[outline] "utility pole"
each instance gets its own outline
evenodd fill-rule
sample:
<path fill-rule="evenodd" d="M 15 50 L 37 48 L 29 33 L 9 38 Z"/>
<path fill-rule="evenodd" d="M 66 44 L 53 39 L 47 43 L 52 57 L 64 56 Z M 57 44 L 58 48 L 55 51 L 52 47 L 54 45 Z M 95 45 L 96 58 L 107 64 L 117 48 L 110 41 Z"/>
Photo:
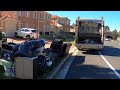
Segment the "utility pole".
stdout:
<path fill-rule="evenodd" d="M 102 16 L 101 20 L 102 18 L 102 40 L 104 44 L 104 20 Z"/>

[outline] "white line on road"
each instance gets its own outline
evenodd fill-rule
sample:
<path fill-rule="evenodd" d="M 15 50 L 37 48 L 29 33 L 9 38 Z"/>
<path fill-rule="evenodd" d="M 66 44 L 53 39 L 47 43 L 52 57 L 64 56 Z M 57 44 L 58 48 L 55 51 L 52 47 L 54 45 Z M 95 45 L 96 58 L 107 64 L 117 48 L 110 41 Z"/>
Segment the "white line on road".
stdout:
<path fill-rule="evenodd" d="M 112 66 L 105 58 L 101 53 L 101 52 L 98 51 L 98 52 L 101 56 L 103 59 L 113 71 L 118 77 L 120 80 L 120 75 Z"/>

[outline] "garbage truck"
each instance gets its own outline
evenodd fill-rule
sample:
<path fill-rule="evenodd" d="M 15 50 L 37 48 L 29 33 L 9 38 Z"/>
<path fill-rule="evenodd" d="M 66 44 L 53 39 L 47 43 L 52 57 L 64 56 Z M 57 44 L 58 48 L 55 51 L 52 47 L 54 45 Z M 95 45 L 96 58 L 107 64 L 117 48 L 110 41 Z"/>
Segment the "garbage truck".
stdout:
<path fill-rule="evenodd" d="M 96 50 L 100 50 L 104 48 L 104 22 L 103 17 L 100 19 L 81 19 L 79 16 L 76 21 L 75 32 L 75 44 L 79 51 L 80 50 L 89 50 L 93 49 Z"/>

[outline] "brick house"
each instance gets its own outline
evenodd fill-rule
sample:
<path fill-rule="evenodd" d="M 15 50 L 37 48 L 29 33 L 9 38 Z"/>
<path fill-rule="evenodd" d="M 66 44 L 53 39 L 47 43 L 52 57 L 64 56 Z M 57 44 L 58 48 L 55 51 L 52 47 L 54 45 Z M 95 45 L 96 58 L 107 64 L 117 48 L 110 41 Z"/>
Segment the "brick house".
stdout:
<path fill-rule="evenodd" d="M 50 28 L 51 24 L 50 21 L 51 23 L 51 14 L 47 13 L 49 12 L 43 11 L 2 11 L 1 16 L 9 15 L 10 16 L 14 19 L 19 21 L 19 23 L 17 23 L 16 28 L 17 31 L 18 29 L 26 27 L 27 28 L 35 28 L 40 32 L 50 32 L 51 30 L 51 26 Z"/>
<path fill-rule="evenodd" d="M 61 18 L 64 22 L 63 26 L 63 30 L 66 32 L 70 32 L 70 27 L 71 29 L 70 23 L 70 19 L 69 19 L 66 17 L 61 17 Z"/>
<path fill-rule="evenodd" d="M 69 32 L 70 30 L 70 20 L 66 17 L 61 17 L 53 15 L 52 17 L 51 15 L 51 26 L 55 28 L 52 28 L 52 31 L 57 30 L 56 32 L 57 32 L 61 30 L 66 31 L 64 32 Z"/>
<path fill-rule="evenodd" d="M 6 32 L 7 36 L 10 37 L 14 36 L 14 33 L 12 33 L 16 31 L 16 27 L 17 23 L 20 23 L 18 22 L 20 21 L 16 20 L 10 16 L 9 15 L 5 15 L 5 16 L 0 17 L 0 31 L 2 32 Z"/>
<path fill-rule="evenodd" d="M 62 25 L 61 25 L 57 22 L 60 22 L 60 18 L 57 16 L 51 16 L 51 31 L 56 32 L 54 33 L 59 33 L 60 31 L 61 29 L 62 31 Z M 58 19 L 59 19 L 59 20 L 58 21 Z"/>

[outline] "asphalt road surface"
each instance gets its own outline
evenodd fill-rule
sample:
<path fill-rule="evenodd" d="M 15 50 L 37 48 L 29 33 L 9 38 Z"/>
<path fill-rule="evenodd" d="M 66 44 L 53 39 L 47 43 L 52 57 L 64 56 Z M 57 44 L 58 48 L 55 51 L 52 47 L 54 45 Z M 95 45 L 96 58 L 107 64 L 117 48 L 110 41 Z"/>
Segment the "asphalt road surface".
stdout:
<path fill-rule="evenodd" d="M 54 79 L 120 79 L 120 46 L 119 41 L 105 41 L 105 45 L 104 49 L 99 52 L 97 51 L 92 50 L 90 51 L 78 51 L 74 52 L 77 54 L 72 55 L 65 63 L 54 77 Z"/>

